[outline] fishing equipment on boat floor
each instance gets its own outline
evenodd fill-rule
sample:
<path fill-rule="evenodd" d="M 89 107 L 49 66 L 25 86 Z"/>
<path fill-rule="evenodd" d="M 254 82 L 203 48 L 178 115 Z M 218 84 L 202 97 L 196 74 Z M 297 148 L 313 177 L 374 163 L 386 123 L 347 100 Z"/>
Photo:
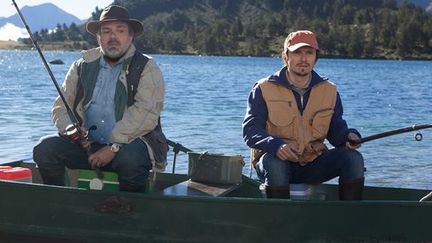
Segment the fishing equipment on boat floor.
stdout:
<path fill-rule="evenodd" d="M 234 155 L 212 154 L 207 152 L 201 153 L 192 152 L 188 152 L 188 174 L 192 181 L 201 182 L 221 184 L 232 184 L 241 183 L 242 177 L 242 169 L 245 164 L 241 155 Z"/>

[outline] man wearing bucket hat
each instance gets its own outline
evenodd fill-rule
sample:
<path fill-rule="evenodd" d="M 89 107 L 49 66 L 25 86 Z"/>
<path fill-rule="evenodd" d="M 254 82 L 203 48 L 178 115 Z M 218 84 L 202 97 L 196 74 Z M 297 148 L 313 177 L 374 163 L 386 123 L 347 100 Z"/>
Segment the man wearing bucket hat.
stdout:
<path fill-rule="evenodd" d="M 66 76 L 63 86 L 63 92 L 68 104 L 73 104 L 72 108 L 80 121 L 83 130 L 88 132 L 88 139 L 81 144 L 72 143 L 65 134 L 66 128 L 71 122 L 62 100 L 58 97 L 53 106 L 53 121 L 59 131 L 59 135 L 48 136 L 41 139 L 34 149 L 33 154 L 34 160 L 37 164 L 43 180 L 45 184 L 64 185 L 65 166 L 72 169 L 81 168 L 92 168 L 99 167 L 103 169 L 117 171 L 120 190 L 142 192 L 145 188 L 150 169 L 156 170 L 165 168 L 168 146 L 160 125 L 160 116 L 163 106 L 165 88 L 164 79 L 158 66 L 152 58 L 138 52 L 132 43 L 133 39 L 143 34 L 143 26 L 140 21 L 130 18 L 127 10 L 121 6 L 111 5 L 102 10 L 99 20 L 92 20 L 87 23 L 87 31 L 96 36 L 99 47 L 82 52 L 82 57 L 72 64 Z M 89 143 L 91 147 L 91 156 L 84 149 Z"/>
<path fill-rule="evenodd" d="M 281 70 L 270 76 L 256 82 L 249 96 L 247 109 L 243 124 L 243 136 L 246 143 L 251 149 L 251 161 L 256 170 L 258 177 L 262 180 L 267 198 L 290 198 L 290 184 L 304 183 L 309 184 L 318 184 L 339 176 L 339 199 L 344 200 L 361 200 L 364 183 L 364 163 L 361 154 L 355 150 L 360 145 L 354 145 L 349 142 L 361 139 L 357 130 L 348 128 L 347 123 L 343 118 L 342 102 L 335 85 L 327 79 L 320 76 L 313 70 L 319 49 L 318 43 L 314 33 L 307 30 L 301 30 L 290 33 L 285 40 L 282 56 L 285 66 Z M 325 138 L 335 148 L 327 149 L 324 142 Z"/>

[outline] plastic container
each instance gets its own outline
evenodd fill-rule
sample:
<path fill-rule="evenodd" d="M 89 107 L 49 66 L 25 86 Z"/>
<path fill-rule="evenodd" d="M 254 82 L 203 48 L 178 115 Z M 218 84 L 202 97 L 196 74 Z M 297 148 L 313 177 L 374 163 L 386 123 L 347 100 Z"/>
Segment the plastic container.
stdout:
<path fill-rule="evenodd" d="M 310 200 L 312 196 L 313 192 L 313 186 L 308 184 L 290 184 L 290 198 L 293 200 Z"/>
<path fill-rule="evenodd" d="M 1 166 L 0 171 L 0 180 L 6 180 L 24 182 L 31 183 L 32 181 L 32 173 L 30 169 L 28 168 L 19 167 Z M 9 167 L 10 168 L 5 168 L 5 167 Z"/>

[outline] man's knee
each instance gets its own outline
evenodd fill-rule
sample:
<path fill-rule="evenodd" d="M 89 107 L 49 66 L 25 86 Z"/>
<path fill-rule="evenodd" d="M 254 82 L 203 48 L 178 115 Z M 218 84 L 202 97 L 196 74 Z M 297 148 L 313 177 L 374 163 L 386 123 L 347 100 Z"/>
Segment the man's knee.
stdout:
<path fill-rule="evenodd" d="M 113 162 L 113 166 L 114 170 L 118 172 L 119 178 L 119 183 L 127 185 L 136 185 L 140 186 L 145 184 L 146 181 L 152 167 L 151 161 L 148 152 L 146 145 L 144 143 L 140 144 L 139 141 L 135 141 L 132 143 L 124 146 L 120 151 Z"/>
<path fill-rule="evenodd" d="M 280 170 L 285 167 L 286 162 L 281 160 L 274 156 L 268 153 L 267 153 L 263 155 L 260 161 L 262 165 L 265 170 L 274 171 Z"/>
<path fill-rule="evenodd" d="M 117 166 L 120 166 L 132 170 L 140 170 L 138 169 L 143 168 L 151 170 L 151 161 L 147 147 L 142 141 L 134 141 L 134 142 L 123 147 L 115 158 Z"/>
<path fill-rule="evenodd" d="M 289 185 L 289 162 L 283 161 L 272 155 L 265 153 L 260 160 L 257 165 L 257 169 L 259 172 L 261 179 L 264 179 L 266 185 L 275 186 L 284 186 Z"/>
<path fill-rule="evenodd" d="M 46 138 L 42 138 L 38 143 L 33 149 L 33 160 L 37 163 L 39 164 L 41 162 L 46 161 L 46 156 L 48 156 L 50 150 L 50 146 L 52 138 L 50 137 Z"/>

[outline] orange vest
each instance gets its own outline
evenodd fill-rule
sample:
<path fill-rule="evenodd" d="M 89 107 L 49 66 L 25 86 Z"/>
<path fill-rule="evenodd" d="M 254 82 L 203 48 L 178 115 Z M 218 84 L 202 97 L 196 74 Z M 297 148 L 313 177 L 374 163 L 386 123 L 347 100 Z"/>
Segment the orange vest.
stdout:
<path fill-rule="evenodd" d="M 306 107 L 302 115 L 298 109 L 297 103 L 292 90 L 273 82 L 269 82 L 266 78 L 258 82 L 261 89 L 263 98 L 267 106 L 268 114 L 266 125 L 266 130 L 269 135 L 283 139 L 286 142 L 292 142 L 296 143 L 300 151 L 300 155 L 298 161 L 292 161 L 304 165 L 312 161 L 321 154 L 325 148 L 324 141 L 327 135 L 336 102 L 337 94 L 336 86 L 329 81 L 324 81 L 312 87 Z M 258 149 L 251 149 L 251 160 L 254 166 L 265 152 Z"/>

